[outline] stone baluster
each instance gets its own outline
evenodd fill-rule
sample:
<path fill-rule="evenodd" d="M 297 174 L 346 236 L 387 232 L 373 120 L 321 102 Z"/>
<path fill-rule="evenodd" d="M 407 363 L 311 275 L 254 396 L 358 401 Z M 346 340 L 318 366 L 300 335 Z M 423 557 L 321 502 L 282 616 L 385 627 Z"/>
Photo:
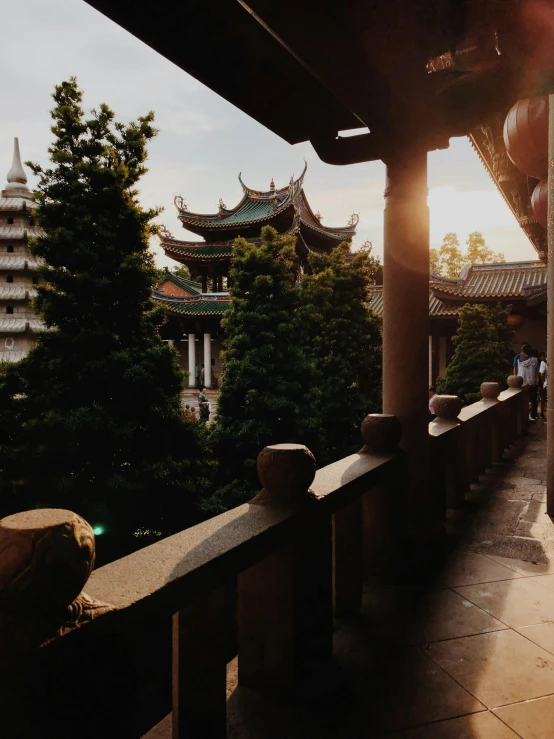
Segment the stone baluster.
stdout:
<path fill-rule="evenodd" d="M 512 411 L 513 433 L 513 438 L 516 438 L 522 435 L 524 431 L 524 418 L 523 414 L 526 410 L 525 417 L 526 418 L 528 414 L 528 409 L 523 408 L 522 393 L 519 393 L 517 404 L 515 404 L 515 410 Z M 507 378 L 508 388 L 515 390 L 520 390 L 523 385 L 523 378 L 516 375 L 511 375 Z"/>
<path fill-rule="evenodd" d="M 389 567 L 398 541 L 397 525 L 404 494 L 406 490 L 405 481 L 405 455 L 398 450 L 403 430 L 397 416 L 390 414 L 368 414 L 361 424 L 361 433 L 364 444 L 361 453 L 379 457 L 395 455 L 394 465 L 382 476 L 380 483 L 367 492 L 361 499 L 362 527 L 362 561 L 363 565 L 362 580 L 369 583 L 381 581 Z M 348 543 L 348 529 L 343 527 L 343 548 L 354 545 L 354 541 Z M 335 589 L 347 590 L 346 584 L 340 585 L 336 578 Z M 356 584 L 355 579 L 347 587 L 351 592 L 355 592 Z M 339 601 L 348 602 L 348 598 L 343 593 Z"/>
<path fill-rule="evenodd" d="M 480 387 L 480 390 L 484 403 L 491 406 L 491 410 L 485 413 L 483 421 L 480 427 L 480 445 L 481 467 L 484 470 L 496 462 L 500 461 L 502 454 L 502 436 L 499 422 L 500 420 L 501 403 L 497 400 L 502 388 L 498 382 L 483 382 Z"/>
<path fill-rule="evenodd" d="M 293 511 L 297 514 L 291 523 L 293 529 L 280 549 L 238 575 L 238 622 L 239 684 L 246 686 L 281 692 L 293 690 L 307 663 L 331 657 L 332 651 L 332 540 L 331 517 L 319 509 L 310 487 L 315 475 L 316 465 L 314 456 L 305 446 L 294 444 L 277 444 L 265 448 L 258 457 L 258 474 L 264 490 L 252 500 L 252 504 Z"/>
<path fill-rule="evenodd" d="M 437 496 L 437 503 L 445 508 L 455 509 L 463 507 L 465 500 L 465 494 L 469 487 L 469 482 L 465 469 L 464 438 L 462 425 L 458 418 L 462 407 L 462 403 L 459 397 L 454 395 L 439 395 L 434 402 L 434 407 L 436 419 L 433 423 L 439 432 L 435 440 L 435 452 L 433 459 L 431 478 L 435 485 L 435 492 Z"/>
<path fill-rule="evenodd" d="M 0 521 L 0 711 L 2 715 L 2 734 L 6 736 L 35 735 L 36 726 L 25 733 L 26 722 L 37 721 L 35 706 L 31 712 L 28 705 L 36 696 L 38 676 L 32 666 L 39 650 L 43 645 L 78 628 L 112 609 L 110 605 L 93 600 L 82 591 L 93 569 L 95 556 L 94 534 L 89 524 L 75 513 L 61 509 L 38 509 L 8 516 Z M 51 679 L 55 671 L 46 667 Z M 43 685 L 41 690 L 43 694 L 47 686 Z"/>

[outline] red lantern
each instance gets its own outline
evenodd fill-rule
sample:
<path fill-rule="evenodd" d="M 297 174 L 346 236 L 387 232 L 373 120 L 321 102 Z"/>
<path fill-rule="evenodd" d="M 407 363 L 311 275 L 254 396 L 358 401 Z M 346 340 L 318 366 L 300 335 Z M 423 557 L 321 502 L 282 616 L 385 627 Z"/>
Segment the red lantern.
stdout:
<path fill-rule="evenodd" d="M 521 328 L 525 322 L 525 317 L 520 315 L 510 315 L 507 319 L 508 324 L 515 330 Z"/>
<path fill-rule="evenodd" d="M 538 179 L 546 179 L 548 174 L 548 97 L 543 96 L 529 99 L 519 100 L 509 111 L 505 121 L 503 133 L 507 153 L 512 162 L 521 170 L 527 174 Z"/>
<path fill-rule="evenodd" d="M 531 205 L 534 216 L 538 223 L 545 228 L 547 227 L 548 215 L 548 180 L 541 180 L 534 189 L 531 198 Z"/>

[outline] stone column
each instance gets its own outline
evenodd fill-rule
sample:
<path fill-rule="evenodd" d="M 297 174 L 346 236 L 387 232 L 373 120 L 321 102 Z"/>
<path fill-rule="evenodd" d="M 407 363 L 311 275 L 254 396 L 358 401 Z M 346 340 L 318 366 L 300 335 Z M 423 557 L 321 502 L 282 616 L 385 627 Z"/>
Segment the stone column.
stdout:
<path fill-rule="evenodd" d="M 433 385 L 433 339 L 432 335 L 429 335 L 429 385 Z"/>
<path fill-rule="evenodd" d="M 168 340 L 168 342 L 167 342 L 170 347 L 174 348 L 174 340 L 170 340 L 172 339 Z"/>
<path fill-rule="evenodd" d="M 444 377 L 446 370 L 446 346 L 447 338 L 442 336 L 441 336 L 439 340 L 439 376 Z"/>
<path fill-rule="evenodd" d="M 210 388 L 212 383 L 211 380 L 211 333 L 204 333 L 204 383 L 206 388 Z"/>
<path fill-rule="evenodd" d="M 383 390 L 383 412 L 397 417 L 402 427 L 401 449 L 407 453 L 408 488 L 406 498 L 406 519 L 413 522 L 413 533 L 422 533 L 430 519 L 431 504 L 428 486 L 429 447 L 428 432 L 428 348 L 429 326 L 429 215 L 427 203 L 427 152 L 405 148 L 387 162 L 387 182 L 385 194 L 384 229 Z"/>
<path fill-rule="evenodd" d="M 554 367 L 554 95 L 549 95 L 549 102 L 548 167 L 548 245 L 547 290 L 547 351 L 548 365 Z M 552 516 L 554 512 L 554 414 L 549 403 L 547 411 L 547 513 Z"/>
<path fill-rule="evenodd" d="M 190 387 L 195 387 L 195 373 L 196 355 L 195 338 L 196 338 L 194 333 L 188 333 L 188 368 L 189 372 L 188 385 Z"/>

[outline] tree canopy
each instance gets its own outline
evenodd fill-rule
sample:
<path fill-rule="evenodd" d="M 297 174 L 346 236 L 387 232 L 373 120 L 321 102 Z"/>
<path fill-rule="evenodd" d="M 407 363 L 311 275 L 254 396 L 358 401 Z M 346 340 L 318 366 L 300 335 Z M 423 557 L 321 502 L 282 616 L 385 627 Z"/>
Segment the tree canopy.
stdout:
<path fill-rule="evenodd" d="M 46 234 L 31 243 L 31 252 L 44 260 L 35 308 L 49 328 L 23 361 L 2 370 L 0 378 L 0 406 L 9 410 L 11 437 L 0 453 L 0 466 L 4 483 L 11 483 L 12 497 L 2 505 L 18 510 L 41 505 L 70 508 L 106 532 L 113 532 L 121 548 L 130 548 L 138 529 L 158 530 L 164 533 L 181 529 L 193 521 L 197 503 L 206 488 L 206 466 L 197 427 L 181 420 L 180 399 L 183 377 L 173 350 L 159 338 L 158 328 L 164 319 L 150 297 L 156 274 L 148 242 L 156 228 L 151 221 L 159 211 L 139 206 L 137 183 L 146 170 L 147 144 L 156 135 L 151 112 L 127 124 L 116 121 L 114 113 L 103 103 L 87 117 L 81 107 L 82 95 L 74 78 L 55 87 L 50 168 L 28 163 L 38 178 L 37 219 Z"/>
<path fill-rule="evenodd" d="M 514 332 L 507 322 L 511 307 L 503 308 L 500 304 L 491 306 L 483 304 L 467 303 L 458 312 L 458 328 L 453 338 L 455 352 L 443 378 L 437 380 L 437 393 L 458 395 L 466 404 L 478 401 L 481 397 L 479 390 L 481 383 L 487 381 L 497 381 L 504 389 L 512 364 L 512 344 Z"/>
<path fill-rule="evenodd" d="M 473 264 L 500 263 L 505 261 L 504 254 L 499 252 L 495 252 L 486 245 L 483 235 L 479 232 L 471 232 L 466 242 L 467 248 L 465 253 L 461 250 L 458 236 L 451 232 L 446 234 L 440 247 L 430 249 L 430 272 L 435 275 L 453 279 L 457 278 L 462 268 L 466 265 Z"/>

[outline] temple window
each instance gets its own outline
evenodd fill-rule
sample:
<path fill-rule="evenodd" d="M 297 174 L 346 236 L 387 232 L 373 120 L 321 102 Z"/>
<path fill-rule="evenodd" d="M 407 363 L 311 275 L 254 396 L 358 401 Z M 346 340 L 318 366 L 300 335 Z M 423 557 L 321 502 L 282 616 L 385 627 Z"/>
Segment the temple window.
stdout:
<path fill-rule="evenodd" d="M 35 224 L 35 219 L 31 217 L 30 219 L 29 217 L 29 224 L 30 226 L 34 226 Z"/>
<path fill-rule="evenodd" d="M 14 313 L 14 309 L 13 306 L 7 306 L 6 311 L 7 314 L 12 314 Z"/>
<path fill-rule="evenodd" d="M 12 253 L 14 252 L 14 248 L 13 245 L 8 245 L 7 247 L 7 251 L 8 253 Z"/>
<path fill-rule="evenodd" d="M 36 285 L 37 283 L 38 285 L 38 277 L 35 275 L 33 275 L 32 278 L 32 284 Z"/>
<path fill-rule="evenodd" d="M 7 283 L 13 283 L 14 279 L 12 275 L 7 275 L 6 280 Z"/>
<path fill-rule="evenodd" d="M 13 224 L 14 222 L 14 218 L 12 217 L 8 217 L 7 219 L 7 223 L 9 224 Z"/>

